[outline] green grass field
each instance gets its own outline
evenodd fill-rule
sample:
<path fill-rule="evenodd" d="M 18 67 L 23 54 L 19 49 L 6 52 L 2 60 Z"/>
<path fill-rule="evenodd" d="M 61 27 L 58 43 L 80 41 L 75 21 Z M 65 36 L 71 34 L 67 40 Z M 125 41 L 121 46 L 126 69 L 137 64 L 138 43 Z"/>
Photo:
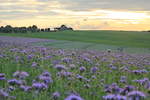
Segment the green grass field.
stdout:
<path fill-rule="evenodd" d="M 8 34 L 0 33 L 1 36 L 28 37 L 50 39 L 54 41 L 46 42 L 37 42 L 28 47 L 29 46 L 21 47 L 20 45 L 11 47 L 12 46 L 10 43 L 10 47 L 4 47 L 0 45 L 0 100 L 65 100 L 111 100 L 109 99 L 104 99 L 104 98 L 113 94 L 114 98 L 121 97 L 128 98 L 123 100 L 130 100 L 131 96 L 129 94 L 134 93 L 134 97 L 140 97 L 135 93 L 142 94 L 139 100 L 149 100 L 150 96 L 150 78 L 149 80 L 150 72 L 150 44 L 150 33 L 146 32 L 136 32 L 114 31 L 65 31 L 63 32 L 39 33 L 31 33 L 23 34 L 19 33 L 15 34 L 15 33 Z M 107 49 L 116 50 L 121 47 L 124 48 L 125 52 L 136 53 L 136 54 L 121 53 L 107 52 L 95 52 L 94 50 L 103 51 Z M 75 99 L 78 97 L 71 99 L 65 99 L 74 94 L 80 97 L 84 99 Z M 42 46 L 49 46 L 55 48 L 46 48 Z M 55 92 L 60 94 L 58 96 L 54 96 Z M 137 55 L 137 54 L 141 53 L 147 53 L 143 55 Z M 93 50 L 92 52 L 86 51 L 87 50 Z M 31 46 L 33 45 L 38 46 L 38 47 Z M 114 100 L 120 100 L 119 98 Z M 4 37 L 3 39 L 7 41 Z M 78 49 L 80 50 L 73 50 Z"/>
<path fill-rule="evenodd" d="M 14 49 L 6 48 L 0 48 L 1 53 L 0 58 L 0 73 L 2 73 L 0 79 L 0 95 L 2 90 L 4 87 L 5 94 L 8 91 L 10 97 L 6 96 L 0 96 L 0 100 L 144 100 L 149 100 L 150 96 L 149 92 L 150 90 L 145 86 L 149 86 L 150 64 L 146 63 L 150 58 L 149 54 L 144 56 L 132 55 L 121 54 L 107 53 L 102 53 L 82 51 L 72 51 L 56 49 L 42 48 L 41 47 L 35 48 L 31 47 L 21 48 L 19 47 Z M 127 97 L 130 92 L 126 89 L 126 85 L 127 86 L 133 87 L 133 91 L 139 91 L 145 95 L 146 95 L 146 99 L 102 99 L 103 97 L 111 94 L 115 94 L 117 96 L 125 96 Z M 84 99 L 64 99 L 72 93 L 76 93 Z M 48 87 L 37 88 L 33 85 L 35 82 L 39 84 L 43 83 Z M 8 81 L 16 79 L 22 82 L 19 84 L 15 83 L 11 83 Z M 51 74 L 45 78 L 41 79 L 40 76 L 47 72 Z M 19 77 L 25 75 L 20 74 L 20 71 L 26 72 L 29 74 L 23 78 Z M 60 96 L 56 99 L 52 95 L 56 92 L 60 93 Z M 55 65 L 64 66 L 66 69 L 58 69 Z M 26 86 L 32 88 L 27 90 L 21 88 L 21 86 Z M 124 90 L 128 92 L 122 93 L 114 92 L 119 90 L 119 91 Z M 106 86 L 109 86 L 109 94 L 106 90 Z M 12 99 L 11 96 L 15 96 L 17 99 Z M 53 81 L 48 81 L 50 76 L 50 79 Z M 140 82 L 135 81 L 140 79 Z M 13 74 L 17 72 L 17 75 Z M 140 83 L 142 80 L 143 84 Z M 1 78 L 5 77 L 5 79 Z M 85 70 L 80 70 L 83 69 Z"/>
<path fill-rule="evenodd" d="M 60 40 L 76 41 L 79 42 L 93 43 L 105 45 L 109 45 L 123 47 L 146 48 L 150 48 L 150 33 L 148 32 L 143 32 L 119 31 L 65 31 L 61 32 L 57 32 L 35 33 L 23 33 L 25 34 L 19 33 L 13 33 L 9 34 L 5 33 L 0 33 L 0 36 L 11 36 L 24 37 L 41 38 L 49 39 Z"/>

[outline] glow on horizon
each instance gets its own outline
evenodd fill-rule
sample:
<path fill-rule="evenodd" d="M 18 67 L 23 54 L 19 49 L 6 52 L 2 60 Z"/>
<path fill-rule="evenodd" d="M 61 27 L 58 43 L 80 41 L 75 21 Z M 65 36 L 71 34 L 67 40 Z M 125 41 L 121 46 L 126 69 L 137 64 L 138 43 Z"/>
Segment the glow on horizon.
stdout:
<path fill-rule="evenodd" d="M 40 27 L 53 27 L 58 26 L 62 24 L 65 24 L 74 28 L 78 30 L 149 30 L 150 28 L 150 15 L 149 11 L 137 11 L 121 10 L 115 9 L 117 10 L 105 9 L 94 9 L 86 11 L 75 11 L 70 9 L 64 9 L 62 4 L 56 1 L 51 2 L 50 5 L 47 4 L 43 2 L 37 2 L 37 0 L 32 0 L 29 2 L 24 1 L 26 0 L 21 0 L 21 2 L 15 2 L 14 4 L 10 2 L 5 2 L 0 4 L 0 6 L 5 6 L 5 7 L 14 5 L 19 6 L 31 5 L 32 9 L 24 9 L 26 8 L 20 9 L 0 9 L 0 25 L 5 25 L 9 24 L 13 26 L 29 26 L 34 24 Z M 41 5 L 45 5 L 48 7 L 39 8 L 43 10 L 41 10 L 35 9 L 37 8 L 41 6 Z M 8 15 L 7 17 L 5 16 Z"/>

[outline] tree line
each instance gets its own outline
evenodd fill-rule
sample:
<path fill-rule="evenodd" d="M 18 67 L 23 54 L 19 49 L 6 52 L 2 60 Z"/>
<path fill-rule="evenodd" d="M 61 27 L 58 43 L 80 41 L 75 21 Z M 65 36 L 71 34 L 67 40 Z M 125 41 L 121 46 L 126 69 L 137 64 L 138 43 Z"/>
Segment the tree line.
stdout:
<path fill-rule="evenodd" d="M 51 28 L 40 28 L 42 29 L 39 28 L 35 25 L 34 25 L 27 27 L 12 27 L 11 25 L 7 25 L 5 26 L 1 26 L 0 28 L 0 32 L 3 33 L 22 33 L 33 32 L 31 33 L 40 32 L 51 32 L 62 31 L 69 30 L 73 30 L 73 28 L 69 27 L 68 27 L 65 25 L 61 25 L 60 27 L 56 27 L 52 30 Z"/>

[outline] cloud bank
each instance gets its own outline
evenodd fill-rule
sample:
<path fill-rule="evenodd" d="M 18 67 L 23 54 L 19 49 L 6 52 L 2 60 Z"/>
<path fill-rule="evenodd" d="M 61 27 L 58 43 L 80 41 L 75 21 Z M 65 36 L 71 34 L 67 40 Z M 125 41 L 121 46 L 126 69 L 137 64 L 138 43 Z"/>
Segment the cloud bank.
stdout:
<path fill-rule="evenodd" d="M 116 25 L 121 25 L 126 28 L 131 26 L 136 26 L 132 28 L 135 29 L 140 29 L 138 30 L 145 29 L 144 26 L 148 25 L 150 26 L 146 20 L 150 20 L 150 0 L 1 0 L 0 7 L 0 18 L 3 22 L 12 24 L 13 25 L 21 25 L 21 24 L 17 24 L 21 21 L 23 26 L 24 25 L 28 25 L 32 23 L 34 24 L 41 25 L 41 27 L 45 27 L 49 25 L 53 25 L 52 26 L 61 24 L 65 23 L 65 24 L 74 26 L 78 29 L 88 29 L 88 27 L 91 29 L 114 29 L 115 24 Z M 140 25 L 143 25 L 142 28 L 139 28 Z M 77 23 L 82 23 L 79 25 L 75 24 Z M 24 20 L 27 22 L 22 22 Z M 108 23 L 106 24 L 101 24 L 103 23 Z M 1 22 L 0 25 L 2 25 Z"/>

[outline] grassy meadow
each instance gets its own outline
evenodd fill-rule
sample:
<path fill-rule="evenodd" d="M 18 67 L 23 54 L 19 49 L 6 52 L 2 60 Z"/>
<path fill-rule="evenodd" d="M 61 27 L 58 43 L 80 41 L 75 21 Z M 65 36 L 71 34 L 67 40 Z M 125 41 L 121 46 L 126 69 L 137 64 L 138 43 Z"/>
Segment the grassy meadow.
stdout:
<path fill-rule="evenodd" d="M 1 48 L 0 61 L 0 100 L 29 100 L 27 99 L 36 100 L 137 100 L 132 98 L 138 97 L 138 100 L 149 100 L 150 96 L 149 95 L 150 88 L 149 84 L 149 80 L 150 62 L 149 64 L 150 56 L 148 55 L 132 55 L 107 52 L 82 51 L 72 51 L 68 50 L 54 49 L 42 47 L 19 47 L 11 48 Z M 110 98 L 118 98 L 116 99 L 108 99 Z"/>
<path fill-rule="evenodd" d="M 128 31 L 60 31 L 56 32 L 49 32 L 31 33 L 13 33 L 9 34 L 5 33 L 0 33 L 0 36 L 11 36 L 24 37 L 41 38 L 47 39 L 62 40 L 74 41 L 78 42 L 91 43 L 102 44 L 107 45 L 111 45 L 123 47 L 127 47 L 144 48 L 150 48 L 150 33 L 148 32 L 129 31 Z"/>
<path fill-rule="evenodd" d="M 149 100 L 150 96 L 150 55 L 148 50 L 150 49 L 150 33 L 146 32 L 140 32 L 118 31 L 62 31 L 64 32 L 26 33 L 0 33 L 0 36 L 9 36 L 18 37 L 22 37 L 41 38 L 55 40 L 51 42 L 44 42 L 36 43 L 32 45 L 28 46 L 18 45 L 6 44 L 0 41 L 0 100 Z M 128 48 L 131 54 L 120 52 L 113 52 L 113 49 L 119 48 L 118 47 Z M 147 54 L 139 54 L 143 49 L 143 52 L 147 52 Z M 108 50 L 110 47 L 112 50 Z"/>

